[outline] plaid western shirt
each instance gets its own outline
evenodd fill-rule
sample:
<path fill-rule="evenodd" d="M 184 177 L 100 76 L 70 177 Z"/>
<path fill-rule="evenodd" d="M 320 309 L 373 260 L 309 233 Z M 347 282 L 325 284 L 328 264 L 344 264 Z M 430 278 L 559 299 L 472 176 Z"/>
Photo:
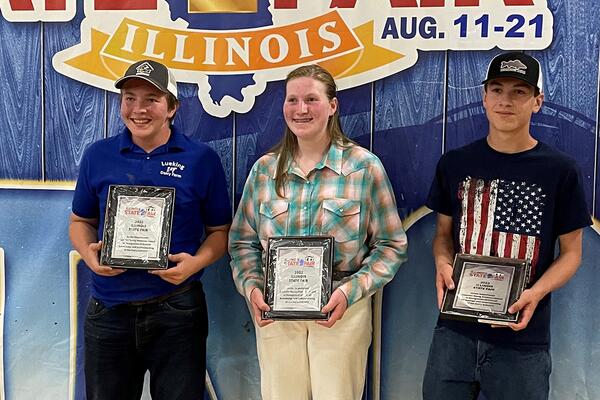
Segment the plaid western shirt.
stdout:
<path fill-rule="evenodd" d="M 247 179 L 241 200 L 229 233 L 229 250 L 233 275 L 238 291 L 249 299 L 251 291 L 257 287 L 263 290 L 264 281 L 263 263 L 268 237 L 283 236 L 329 235 L 335 238 L 334 271 L 353 273 L 342 280 L 339 287 L 344 293 L 350 305 L 371 294 L 391 280 L 406 257 L 407 239 L 400 220 L 390 182 L 379 159 L 364 148 L 352 144 L 347 147 L 332 144 L 324 157 L 307 176 L 292 161 L 287 170 L 287 177 L 284 187 L 285 198 L 277 196 L 275 184 L 277 156 L 271 153 L 263 156 L 255 163 Z"/>

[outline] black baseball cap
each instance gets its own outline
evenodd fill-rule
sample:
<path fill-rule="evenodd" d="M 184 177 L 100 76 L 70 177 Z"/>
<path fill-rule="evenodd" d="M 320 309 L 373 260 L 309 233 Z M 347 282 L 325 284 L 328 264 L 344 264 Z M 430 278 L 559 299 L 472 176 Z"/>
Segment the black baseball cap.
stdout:
<path fill-rule="evenodd" d="M 521 52 L 510 52 L 498 55 L 491 61 L 489 65 L 486 79 L 482 83 L 484 84 L 493 79 L 508 77 L 521 80 L 533 86 L 542 92 L 543 78 L 539 61 L 533 57 Z"/>
<path fill-rule="evenodd" d="M 141 60 L 131 65 L 126 71 L 124 75 L 115 82 L 115 87 L 120 89 L 128 79 L 135 78 L 142 79 L 152 84 L 162 92 L 171 94 L 177 99 L 177 88 L 176 81 L 167 67 L 162 64 L 152 60 Z"/>

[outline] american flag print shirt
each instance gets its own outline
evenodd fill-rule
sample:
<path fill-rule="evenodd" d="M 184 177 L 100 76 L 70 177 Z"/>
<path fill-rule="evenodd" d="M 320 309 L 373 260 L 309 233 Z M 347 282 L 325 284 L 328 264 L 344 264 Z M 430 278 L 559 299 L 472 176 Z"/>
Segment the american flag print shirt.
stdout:
<path fill-rule="evenodd" d="M 540 185 L 521 181 L 498 179 L 489 180 L 467 177 L 458 186 L 458 197 L 461 204 L 461 212 L 459 232 L 459 243 L 462 252 L 469 254 L 525 259 L 530 262 L 533 274 L 539 257 L 541 228 L 546 195 Z"/>

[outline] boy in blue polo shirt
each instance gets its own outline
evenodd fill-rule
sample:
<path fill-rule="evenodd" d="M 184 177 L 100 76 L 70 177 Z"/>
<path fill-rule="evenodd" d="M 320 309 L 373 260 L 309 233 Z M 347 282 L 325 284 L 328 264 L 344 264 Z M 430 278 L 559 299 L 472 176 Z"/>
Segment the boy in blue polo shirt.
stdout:
<path fill-rule="evenodd" d="M 150 371 L 150 390 L 154 399 L 204 399 L 205 351 L 208 326 L 204 293 L 199 279 L 203 269 L 225 255 L 231 212 L 224 172 L 218 155 L 206 145 L 192 141 L 172 126 L 171 122 L 178 108 L 176 83 L 167 67 L 153 61 L 145 60 L 133 64 L 114 85 L 121 90 L 121 117 L 126 127 L 119 135 L 96 142 L 88 148 L 83 157 L 73 200 L 69 232 L 72 243 L 92 272 L 92 298 L 88 306 L 85 324 L 85 375 L 88 400 L 140 399 L 145 371 Z M 165 270 L 141 270 L 114 268 L 98 264 L 108 191 L 110 184 L 171 187 L 176 190 L 169 259 L 171 267 Z"/>

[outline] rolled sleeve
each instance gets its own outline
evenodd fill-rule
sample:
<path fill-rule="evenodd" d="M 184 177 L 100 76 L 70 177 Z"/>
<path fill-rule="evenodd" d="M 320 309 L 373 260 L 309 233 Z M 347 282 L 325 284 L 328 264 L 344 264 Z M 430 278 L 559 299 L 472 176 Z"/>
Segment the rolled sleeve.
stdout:
<path fill-rule="evenodd" d="M 257 287 L 262 289 L 264 282 L 264 276 L 262 266 L 262 257 L 263 249 L 257 231 L 257 218 L 259 205 L 254 196 L 254 190 L 256 174 L 256 168 L 253 168 L 246 182 L 241 200 L 237 211 L 234 217 L 229 233 L 229 253 L 231 257 L 231 266 L 234 282 L 239 293 L 243 295 L 248 299 L 252 290 Z"/>

